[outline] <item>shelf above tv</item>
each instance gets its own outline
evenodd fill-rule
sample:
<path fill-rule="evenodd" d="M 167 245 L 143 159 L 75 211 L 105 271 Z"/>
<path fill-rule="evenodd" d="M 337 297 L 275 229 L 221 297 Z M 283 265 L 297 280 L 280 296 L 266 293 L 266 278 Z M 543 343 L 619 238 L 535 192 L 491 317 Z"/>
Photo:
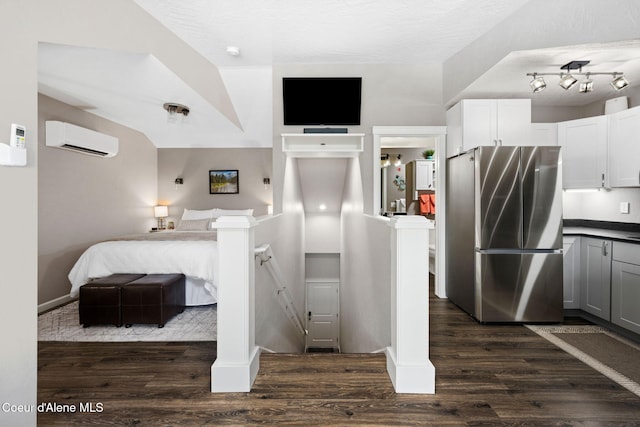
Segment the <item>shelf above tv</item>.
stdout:
<path fill-rule="evenodd" d="M 357 157 L 363 150 L 363 142 L 364 134 L 357 133 L 351 134 L 347 133 L 335 134 L 308 134 L 281 134 L 282 138 L 282 150 L 284 154 L 290 157 L 325 157 L 332 158 Z"/>

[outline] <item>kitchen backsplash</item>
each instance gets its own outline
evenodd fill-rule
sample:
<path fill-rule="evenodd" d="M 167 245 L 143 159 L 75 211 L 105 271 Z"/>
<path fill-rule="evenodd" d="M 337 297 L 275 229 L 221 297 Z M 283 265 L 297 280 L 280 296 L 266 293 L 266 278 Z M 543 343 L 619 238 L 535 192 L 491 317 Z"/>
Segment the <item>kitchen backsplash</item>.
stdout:
<path fill-rule="evenodd" d="M 626 222 L 627 223 L 640 223 L 640 188 L 618 188 L 620 189 L 602 190 L 595 192 L 563 192 L 563 215 L 565 219 L 581 219 L 599 221 Z M 629 214 L 620 213 L 621 203 L 629 202 L 630 207 Z"/>

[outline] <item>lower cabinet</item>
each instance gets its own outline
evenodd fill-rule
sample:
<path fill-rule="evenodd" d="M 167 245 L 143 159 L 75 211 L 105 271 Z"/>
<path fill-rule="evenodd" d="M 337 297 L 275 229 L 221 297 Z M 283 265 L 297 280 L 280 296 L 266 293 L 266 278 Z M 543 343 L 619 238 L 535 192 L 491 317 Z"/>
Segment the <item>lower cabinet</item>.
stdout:
<path fill-rule="evenodd" d="M 615 242 L 613 249 L 612 274 L 611 287 L 611 322 L 639 334 L 640 334 L 640 245 L 631 244 L 619 242 Z"/>
<path fill-rule="evenodd" d="M 580 251 L 581 245 L 580 240 L 581 236 L 563 236 L 563 305 L 564 309 L 580 309 Z"/>
<path fill-rule="evenodd" d="M 584 311 L 599 317 L 608 321 L 611 320 L 611 242 L 612 241 L 587 237 L 581 237 L 581 273 L 580 308 Z"/>

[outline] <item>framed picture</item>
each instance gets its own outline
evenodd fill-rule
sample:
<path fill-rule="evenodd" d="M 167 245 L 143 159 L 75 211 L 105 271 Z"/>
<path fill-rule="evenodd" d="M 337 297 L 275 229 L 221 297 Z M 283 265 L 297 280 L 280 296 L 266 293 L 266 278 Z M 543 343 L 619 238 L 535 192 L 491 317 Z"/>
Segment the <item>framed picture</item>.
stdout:
<path fill-rule="evenodd" d="M 209 170 L 209 184 L 210 194 L 239 194 L 239 177 L 238 170 Z"/>

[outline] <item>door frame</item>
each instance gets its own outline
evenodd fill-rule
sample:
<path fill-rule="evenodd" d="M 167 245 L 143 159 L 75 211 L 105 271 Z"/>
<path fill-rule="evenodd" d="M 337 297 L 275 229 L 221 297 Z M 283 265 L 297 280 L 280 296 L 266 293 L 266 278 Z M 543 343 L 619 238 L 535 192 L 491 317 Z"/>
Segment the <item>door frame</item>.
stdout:
<path fill-rule="evenodd" d="M 436 189 L 438 209 L 435 233 L 436 237 L 436 259 L 435 284 L 434 294 L 441 298 L 446 298 L 446 279 L 445 246 L 446 192 L 445 188 L 446 166 L 446 140 L 447 126 L 373 126 L 372 130 L 373 136 L 373 192 L 371 212 L 375 215 L 380 215 L 380 205 L 381 199 L 379 191 L 381 183 L 380 158 L 381 154 L 381 138 L 386 137 L 431 137 L 436 139 Z"/>

